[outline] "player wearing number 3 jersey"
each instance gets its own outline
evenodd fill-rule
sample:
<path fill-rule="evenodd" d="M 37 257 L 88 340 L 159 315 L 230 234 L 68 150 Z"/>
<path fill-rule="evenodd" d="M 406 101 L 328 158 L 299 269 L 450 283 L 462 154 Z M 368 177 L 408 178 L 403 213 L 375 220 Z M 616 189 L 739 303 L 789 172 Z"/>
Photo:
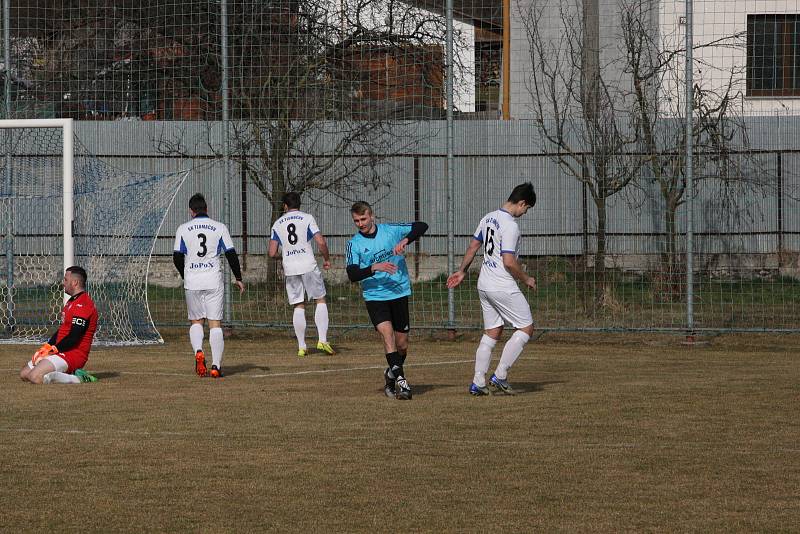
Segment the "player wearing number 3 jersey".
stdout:
<path fill-rule="evenodd" d="M 212 358 L 212 366 L 209 374 L 214 378 L 222 377 L 222 359 L 224 348 L 223 332 L 221 326 L 223 312 L 224 286 L 220 260 L 221 254 L 225 255 L 235 278 L 235 284 L 242 293 L 244 289 L 239 261 L 228 229 L 226 225 L 209 217 L 206 201 L 200 193 L 191 196 L 189 203 L 190 221 L 181 225 L 176 233 L 173 255 L 173 261 L 184 282 L 189 320 L 191 324 L 189 331 L 190 342 L 195 356 L 195 370 L 199 376 L 205 376 L 207 372 L 203 346 L 204 335 L 203 324 L 205 318 L 209 324 L 209 336 Z"/>
<path fill-rule="evenodd" d="M 507 381 L 507 373 L 521 353 L 533 332 L 534 327 L 529 304 L 517 285 L 517 280 L 535 290 L 537 281 L 522 270 L 517 260 L 520 233 L 516 219 L 526 213 L 536 203 L 536 196 L 531 182 L 515 186 L 508 199 L 500 209 L 486 214 L 480 221 L 458 270 L 448 277 L 447 288 L 453 288 L 460 284 L 479 249 L 483 248 L 483 261 L 477 285 L 482 309 L 485 333 L 476 352 L 475 374 L 469 390 L 472 395 L 479 396 L 489 394 L 485 377 L 490 365 L 492 350 L 500 337 L 507 322 L 517 329 L 505 345 L 499 363 L 489 383 L 498 393 L 513 394 L 513 390 Z"/>
<path fill-rule="evenodd" d="M 293 324 L 298 344 L 298 356 L 303 357 L 308 353 L 305 340 L 306 321 L 305 310 L 305 296 L 316 301 L 315 319 L 318 335 L 317 350 L 327 354 L 335 354 L 327 338 L 327 333 L 329 321 L 325 285 L 312 248 L 312 241 L 316 243 L 323 258 L 323 269 L 328 270 L 331 265 L 327 243 L 312 215 L 299 210 L 301 203 L 300 195 L 295 192 L 288 192 L 282 198 L 284 215 L 275 221 L 271 229 L 271 238 L 268 251 L 270 257 L 274 258 L 281 257 L 284 272 L 288 303 L 294 307 L 293 316 Z"/>

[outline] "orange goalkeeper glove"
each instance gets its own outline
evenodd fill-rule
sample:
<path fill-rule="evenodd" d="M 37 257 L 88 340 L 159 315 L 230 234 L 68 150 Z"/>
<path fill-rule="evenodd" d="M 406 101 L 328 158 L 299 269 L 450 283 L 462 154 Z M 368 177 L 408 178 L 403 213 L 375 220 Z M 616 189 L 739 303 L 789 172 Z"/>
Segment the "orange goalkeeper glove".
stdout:
<path fill-rule="evenodd" d="M 31 362 L 35 365 L 42 359 L 52 354 L 57 354 L 58 350 L 56 346 L 46 343 L 32 356 Z"/>

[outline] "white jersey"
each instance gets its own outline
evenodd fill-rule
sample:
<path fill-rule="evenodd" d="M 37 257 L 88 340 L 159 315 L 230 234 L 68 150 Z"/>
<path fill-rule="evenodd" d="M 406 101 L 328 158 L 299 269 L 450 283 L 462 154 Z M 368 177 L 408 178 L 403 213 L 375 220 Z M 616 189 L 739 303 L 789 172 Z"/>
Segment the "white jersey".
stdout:
<path fill-rule="evenodd" d="M 311 243 L 315 235 L 320 231 L 313 216 L 307 213 L 297 210 L 287 212 L 272 225 L 271 239 L 279 244 L 282 250 L 282 258 L 284 274 L 288 276 L 305 274 L 313 270 L 317 265 Z"/>
<path fill-rule="evenodd" d="M 516 281 L 503 265 L 502 254 L 512 254 L 517 255 L 520 231 L 518 225 L 514 217 L 504 210 L 500 209 L 489 213 L 483 217 L 472 237 L 484 244 L 483 264 L 479 276 L 477 288 L 484 291 L 501 292 L 508 292 L 519 291 Z"/>
<path fill-rule="evenodd" d="M 184 268 L 184 289 L 197 290 L 214 289 L 223 285 L 223 279 L 221 270 L 220 259 L 224 253 L 235 249 L 227 226 L 204 215 L 200 215 L 181 225 L 176 232 L 174 251 L 183 253 L 185 257 Z"/>

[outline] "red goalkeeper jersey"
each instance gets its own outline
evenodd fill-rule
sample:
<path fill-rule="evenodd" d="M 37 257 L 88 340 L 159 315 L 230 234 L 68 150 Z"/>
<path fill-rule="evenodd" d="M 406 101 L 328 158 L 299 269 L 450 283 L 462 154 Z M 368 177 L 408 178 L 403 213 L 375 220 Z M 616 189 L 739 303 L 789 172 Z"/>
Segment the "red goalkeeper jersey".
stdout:
<path fill-rule="evenodd" d="M 98 314 L 94 302 L 86 291 L 70 298 L 64 306 L 62 312 L 62 323 L 56 335 L 56 345 L 68 335 L 72 329 L 73 325 L 86 329 L 77 344 L 66 350 L 59 349 L 61 357 L 66 361 L 69 367 L 68 372 L 72 373 L 86 364 L 98 322 Z"/>

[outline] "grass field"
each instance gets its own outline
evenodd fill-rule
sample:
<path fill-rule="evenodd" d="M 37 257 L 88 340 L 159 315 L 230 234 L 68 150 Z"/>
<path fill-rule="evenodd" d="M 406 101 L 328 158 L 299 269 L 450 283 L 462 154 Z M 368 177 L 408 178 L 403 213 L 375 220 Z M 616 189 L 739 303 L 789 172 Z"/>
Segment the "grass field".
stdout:
<path fill-rule="evenodd" d="M 475 337 L 450 341 L 419 334 L 413 337 L 407 370 L 415 394 L 411 403 L 386 399 L 382 393 L 383 358 L 373 333 L 361 331 L 338 343 L 341 353 L 332 357 L 315 354 L 298 360 L 292 338 L 270 330 L 257 340 L 238 333 L 227 340 L 225 366 L 228 376 L 217 381 L 195 377 L 183 330 L 167 334 L 165 346 L 94 350 L 88 367 L 102 379 L 94 384 L 37 387 L 22 383 L 16 374 L 33 347 L 0 346 L 0 451 L 1 532 L 381 532 L 654 532 L 796 532 L 800 521 L 800 359 L 800 336 L 720 336 L 703 345 L 686 347 L 674 336 L 546 335 L 530 344 L 509 377 L 520 393 L 513 397 L 470 398 L 466 392 L 472 373 Z"/>

